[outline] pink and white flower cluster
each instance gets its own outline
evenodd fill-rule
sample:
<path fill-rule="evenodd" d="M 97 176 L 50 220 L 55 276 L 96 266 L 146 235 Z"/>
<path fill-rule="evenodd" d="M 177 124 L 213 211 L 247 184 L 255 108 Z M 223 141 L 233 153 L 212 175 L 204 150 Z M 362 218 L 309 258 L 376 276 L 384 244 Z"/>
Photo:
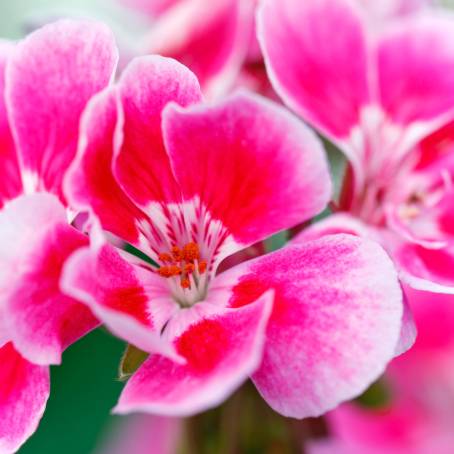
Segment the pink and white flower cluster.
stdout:
<path fill-rule="evenodd" d="M 383 373 L 388 362 L 411 346 L 415 330 L 404 302 L 400 279 L 417 288 L 452 294 L 452 152 L 439 144 L 448 142 L 454 119 L 454 82 L 453 19 L 436 13 L 410 14 L 372 28 L 370 7 L 348 0 L 264 0 L 258 10 L 258 34 L 271 81 L 284 102 L 343 149 L 351 161 L 338 207 L 340 212 L 308 228 L 282 249 L 228 266 L 225 259 L 277 233 L 305 223 L 324 210 L 333 196 L 329 167 L 321 142 L 310 128 L 282 106 L 244 89 L 214 102 L 205 102 L 199 83 L 210 97 L 217 83 L 227 83 L 248 57 L 261 59 L 253 31 L 255 2 L 223 1 L 201 19 L 199 1 L 163 1 L 153 3 L 153 13 L 163 13 L 153 32 L 154 51 L 164 42 L 187 67 L 173 59 L 155 55 L 137 57 L 117 76 L 118 53 L 111 31 L 97 22 L 63 20 L 43 27 L 20 42 L 0 44 L 0 156 L 3 171 L 0 183 L 0 358 L 0 454 L 15 452 L 37 427 L 49 394 L 49 366 L 60 363 L 63 350 L 100 324 L 149 356 L 126 383 L 114 412 L 120 413 L 139 411 L 168 416 L 187 416 L 218 405 L 249 377 L 269 405 L 282 415 L 300 418 L 319 415 L 360 394 Z M 141 256 L 128 252 L 125 243 L 143 252 Z M 225 44 L 205 41 L 211 35 Z M 182 29 L 189 16 L 193 28 Z"/>

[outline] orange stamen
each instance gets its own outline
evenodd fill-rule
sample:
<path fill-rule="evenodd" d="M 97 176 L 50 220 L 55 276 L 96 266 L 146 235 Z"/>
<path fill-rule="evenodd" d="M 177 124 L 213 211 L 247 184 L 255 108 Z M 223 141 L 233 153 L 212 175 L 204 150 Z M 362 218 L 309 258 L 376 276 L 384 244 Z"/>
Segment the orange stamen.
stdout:
<path fill-rule="evenodd" d="M 160 276 L 167 278 L 172 276 L 170 269 L 170 267 L 166 266 L 161 266 L 157 271 Z"/>
<path fill-rule="evenodd" d="M 207 262 L 203 260 L 200 260 L 198 264 L 198 270 L 200 274 L 202 274 L 206 271 L 207 267 Z"/>
<path fill-rule="evenodd" d="M 175 261 L 181 261 L 183 257 L 183 256 L 182 252 L 180 248 L 176 246 L 173 246 L 171 250 L 172 254 L 173 257 Z"/>
<path fill-rule="evenodd" d="M 190 274 L 195 271 L 195 265 L 192 263 L 187 263 L 184 268 L 185 273 Z"/>
<path fill-rule="evenodd" d="M 168 268 L 170 268 L 171 276 L 175 276 L 180 275 L 182 274 L 182 270 L 179 266 L 173 265 Z"/>
<path fill-rule="evenodd" d="M 191 288 L 190 275 L 197 269 L 200 274 L 203 274 L 207 269 L 207 262 L 204 260 L 200 260 L 200 255 L 199 246 L 194 242 L 190 242 L 180 248 L 176 245 L 172 247 L 170 253 L 166 252 L 158 254 L 159 261 L 165 265 L 161 266 L 157 271 L 160 276 L 167 278 L 178 276 L 180 276 L 180 285 L 185 289 Z"/>
<path fill-rule="evenodd" d="M 191 288 L 190 287 L 190 282 L 189 278 L 185 277 L 187 278 L 182 278 L 180 284 L 181 282 L 181 286 L 185 289 Z"/>
<path fill-rule="evenodd" d="M 172 256 L 168 253 L 160 253 L 158 257 L 159 260 L 164 263 L 168 262 L 172 262 L 173 261 Z"/>
<path fill-rule="evenodd" d="M 197 244 L 193 242 L 190 242 L 183 247 L 182 256 L 183 254 L 183 259 L 189 262 L 193 262 L 193 261 L 198 259 L 199 257 L 199 248 Z"/>

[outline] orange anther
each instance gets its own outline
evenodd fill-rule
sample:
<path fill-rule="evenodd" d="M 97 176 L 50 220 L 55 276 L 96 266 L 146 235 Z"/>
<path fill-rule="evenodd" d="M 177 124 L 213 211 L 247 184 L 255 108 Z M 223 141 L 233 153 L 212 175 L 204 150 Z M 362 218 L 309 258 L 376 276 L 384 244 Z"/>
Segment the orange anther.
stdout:
<path fill-rule="evenodd" d="M 160 253 L 158 257 L 159 261 L 160 261 L 164 263 L 168 262 L 172 262 L 173 260 L 170 254 L 168 253 Z"/>
<path fill-rule="evenodd" d="M 190 242 L 183 247 L 183 259 L 189 262 L 191 262 L 198 259 L 199 257 L 199 248 L 197 244 L 193 242 Z"/>
<path fill-rule="evenodd" d="M 190 288 L 190 282 L 189 278 L 185 277 L 187 278 L 182 278 L 181 280 L 181 284 L 182 288 L 186 289 Z"/>
<path fill-rule="evenodd" d="M 182 274 L 182 271 L 180 267 L 175 265 L 173 265 L 169 267 L 169 268 L 171 275 L 172 276 L 176 276 Z"/>
<path fill-rule="evenodd" d="M 203 260 L 198 262 L 198 270 L 200 274 L 202 274 L 206 271 L 207 267 L 207 262 Z"/>
<path fill-rule="evenodd" d="M 172 276 L 172 274 L 170 268 L 171 267 L 165 266 L 161 266 L 157 271 L 160 276 L 167 278 Z"/>
<path fill-rule="evenodd" d="M 176 246 L 173 246 L 171 250 L 172 254 L 173 257 L 175 261 L 181 261 L 183 257 L 182 256 L 182 252 L 180 248 Z"/>
<path fill-rule="evenodd" d="M 195 265 L 192 263 L 187 263 L 184 268 L 185 273 L 190 274 L 195 270 Z"/>

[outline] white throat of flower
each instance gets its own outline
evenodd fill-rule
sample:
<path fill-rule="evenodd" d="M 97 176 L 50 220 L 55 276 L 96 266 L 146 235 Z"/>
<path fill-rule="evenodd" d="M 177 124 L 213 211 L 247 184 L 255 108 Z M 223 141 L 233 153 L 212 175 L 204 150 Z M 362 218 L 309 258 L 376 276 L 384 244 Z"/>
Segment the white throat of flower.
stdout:
<path fill-rule="evenodd" d="M 160 266 L 157 272 L 161 277 L 168 279 L 170 289 L 175 300 L 182 306 L 190 306 L 205 298 L 208 290 L 209 274 L 207 267 L 207 261 L 201 257 L 198 245 L 194 242 L 190 242 L 181 247 L 173 246 L 169 252 L 163 252 L 158 255 L 159 264 Z"/>
<path fill-rule="evenodd" d="M 146 211 L 153 224 L 143 224 L 139 226 L 147 241 L 144 250 L 152 250 L 151 256 L 159 266 L 156 272 L 168 282 L 172 297 L 181 307 L 189 307 L 206 298 L 210 281 L 214 275 L 219 264 L 222 259 L 242 248 L 235 241 L 221 221 L 213 218 L 211 214 L 198 197 L 179 203 L 171 203 L 163 205 L 158 203 L 152 203 L 147 207 Z"/>

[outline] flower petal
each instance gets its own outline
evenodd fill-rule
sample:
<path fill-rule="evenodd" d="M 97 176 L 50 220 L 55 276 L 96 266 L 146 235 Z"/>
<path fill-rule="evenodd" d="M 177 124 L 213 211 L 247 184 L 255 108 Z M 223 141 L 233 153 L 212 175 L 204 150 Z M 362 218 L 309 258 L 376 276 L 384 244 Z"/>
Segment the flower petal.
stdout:
<path fill-rule="evenodd" d="M 128 7 L 137 9 L 152 16 L 156 15 L 163 12 L 167 9 L 171 7 L 175 4 L 181 0 L 120 0 L 124 5 Z"/>
<path fill-rule="evenodd" d="M 164 279 L 150 270 L 126 261 L 115 248 L 107 244 L 92 244 L 90 248 L 85 248 L 75 253 L 68 261 L 63 272 L 62 287 L 66 293 L 87 304 L 114 334 L 126 340 L 142 350 L 149 352 L 158 352 L 178 359 L 172 347 L 163 340 L 160 335 L 161 330 L 178 306 L 170 299 L 169 290 Z"/>
<path fill-rule="evenodd" d="M 383 231 L 363 223 L 358 219 L 346 213 L 341 212 L 332 215 L 316 223 L 311 225 L 291 240 L 291 245 L 304 245 L 306 241 L 320 239 L 325 236 L 334 234 L 345 233 L 357 236 L 378 242 L 386 242 L 386 239 L 381 237 Z M 397 356 L 405 352 L 414 344 L 416 337 L 416 329 L 411 310 L 407 303 L 406 299 L 404 298 L 401 332 L 395 354 Z"/>
<path fill-rule="evenodd" d="M 102 224 L 102 228 L 135 245 L 140 245 L 140 223 L 150 222 L 147 216 L 136 207 L 120 187 L 113 175 L 112 168 L 112 163 L 116 142 L 121 141 L 121 114 L 118 109 L 115 89 L 110 88 L 93 97 L 84 112 L 81 122 L 81 138 L 78 153 L 64 180 L 64 190 L 72 208 L 82 212 L 92 212 Z"/>
<path fill-rule="evenodd" d="M 24 172 L 24 183 L 28 191 L 43 189 L 54 193 L 62 198 L 61 183 L 64 173 L 74 157 L 76 151 L 78 136 L 79 118 L 88 100 L 97 92 L 107 86 L 113 75 L 118 57 L 113 36 L 109 29 L 101 23 L 80 21 L 62 20 L 44 27 L 31 34 L 24 40 L 18 44 L 8 65 L 6 79 L 6 100 L 11 124 Z"/>
<path fill-rule="evenodd" d="M 163 124 L 165 141 L 176 177 L 186 200 L 199 200 L 213 219 L 221 222 L 237 243 L 246 246 L 277 232 L 306 220 L 322 210 L 327 203 L 331 194 L 331 184 L 326 160 L 321 144 L 313 133 L 295 118 L 280 107 L 258 96 L 241 93 L 213 106 L 197 106 L 185 109 L 170 105 L 164 113 Z"/>
<path fill-rule="evenodd" d="M 386 254 L 376 243 L 350 235 L 332 235 L 302 245 L 285 248 L 244 264 L 244 274 L 235 287 L 230 304 L 235 307 L 248 304 L 256 295 L 271 287 L 275 290 L 275 305 L 268 327 L 264 358 L 260 368 L 252 377 L 259 391 L 272 408 L 284 415 L 301 418 L 320 415 L 343 401 L 360 394 L 382 373 L 388 361 L 393 358 L 400 332 L 402 313 L 402 294 L 395 270 Z"/>
<path fill-rule="evenodd" d="M 5 70 L 7 62 L 14 50 L 14 45 L 9 42 L 0 40 L 0 161 L 2 164 L 2 176 L 0 180 L 0 209 L 5 202 L 13 198 L 19 194 L 21 190 L 21 184 L 16 152 L 14 142 L 12 137 L 6 110 L 4 95 L 5 87 Z"/>
<path fill-rule="evenodd" d="M 63 207 L 54 196 L 47 194 L 36 194 L 17 198 L 6 207 L 0 215 L 0 230 L 2 237 L 0 248 L 0 260 L 2 271 L 0 282 L 0 288 L 8 326 L 8 332 L 16 348 L 29 360 L 37 364 L 58 364 L 61 360 L 61 354 L 64 349 L 98 324 L 97 320 L 85 306 L 66 296 L 60 290 L 59 283 L 62 267 L 66 259 L 78 248 L 87 244 L 87 240 L 85 236 L 67 224 Z"/>
<path fill-rule="evenodd" d="M 163 415 L 184 416 L 205 410 L 219 404 L 239 386 L 259 365 L 261 360 L 266 326 L 272 305 L 272 292 L 259 297 L 255 303 L 240 309 L 229 309 L 192 321 L 182 333 L 175 338 L 174 344 L 179 354 L 187 360 L 186 365 L 180 365 L 160 356 L 151 356 L 132 377 L 124 388 L 115 412 L 124 414 L 133 411 L 144 411 Z M 196 304 L 190 311 L 198 311 Z"/>
<path fill-rule="evenodd" d="M 417 327 L 414 320 L 413 313 L 409 305 L 408 300 L 407 291 L 404 292 L 403 309 L 400 337 L 395 350 L 395 356 L 398 356 L 408 351 L 415 343 L 417 335 Z"/>
<path fill-rule="evenodd" d="M 359 6 L 348 0 L 285 0 L 279 1 L 265 0 L 259 10 L 258 19 L 258 34 L 270 78 L 274 87 L 285 103 L 322 132 L 337 140 L 347 138 L 353 127 L 359 124 L 361 108 L 370 101 L 367 77 L 367 53 L 366 42 L 359 12 Z M 333 40 L 333 30 L 337 37 Z"/>
<path fill-rule="evenodd" d="M 151 202 L 172 201 L 179 200 L 180 195 L 173 176 L 163 142 L 161 126 L 161 114 L 164 107 L 172 101 L 184 106 L 201 101 L 201 94 L 197 79 L 187 68 L 172 59 L 156 56 L 149 56 L 135 59 L 123 73 L 118 87 L 124 114 L 124 139 L 115 164 L 115 174 L 121 186 L 139 207 L 146 209 Z"/>
<path fill-rule="evenodd" d="M 33 434 L 43 414 L 49 394 L 50 382 L 49 367 L 34 365 L 23 358 L 13 347 L 11 343 L 0 348 L 0 372 L 2 383 L 0 390 L 0 454 L 10 454 L 17 451 L 22 444 Z"/>
<path fill-rule="evenodd" d="M 393 19 L 401 17 L 418 12 L 433 5 L 433 0 L 381 0 L 378 2 L 375 0 L 358 0 L 361 6 L 370 14 L 371 18 L 374 22 L 381 21 L 385 23 Z"/>
<path fill-rule="evenodd" d="M 197 76 L 206 94 L 212 96 L 224 92 L 233 82 L 245 58 L 249 43 L 253 30 L 253 1 L 241 2 L 237 0 L 217 0 L 208 9 L 205 1 L 195 0 L 177 3 L 158 18 L 146 40 L 146 49 L 148 53 L 162 55 L 174 58 L 189 67 Z"/>
<path fill-rule="evenodd" d="M 454 294 L 454 251 L 452 247 L 447 247 L 440 249 L 428 249 L 419 245 L 410 243 L 406 243 L 394 252 L 393 256 L 402 269 L 401 274 L 402 280 L 411 287 L 418 290 L 423 290 L 436 293 Z"/>
<path fill-rule="evenodd" d="M 379 76 L 378 80 L 381 103 L 384 109 L 392 120 L 399 125 L 406 126 L 415 122 L 429 122 L 440 121 L 445 117 L 444 122 L 454 118 L 454 60 L 453 52 L 454 32 L 454 16 L 441 14 L 426 14 L 412 16 L 395 24 L 388 32 L 383 35 L 379 43 L 377 53 Z"/>

